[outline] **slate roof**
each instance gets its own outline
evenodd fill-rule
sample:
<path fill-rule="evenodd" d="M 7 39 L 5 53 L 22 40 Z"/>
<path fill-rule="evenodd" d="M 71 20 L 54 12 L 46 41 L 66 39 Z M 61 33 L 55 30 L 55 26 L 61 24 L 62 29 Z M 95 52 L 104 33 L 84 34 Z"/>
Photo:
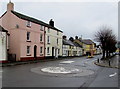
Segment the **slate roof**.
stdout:
<path fill-rule="evenodd" d="M 81 47 L 82 49 L 82 46 L 76 42 L 74 42 L 74 45 L 78 47 Z"/>
<path fill-rule="evenodd" d="M 79 47 L 83 47 L 82 46 L 75 42 L 73 42 L 69 40 L 64 40 L 63 38 L 63 45 L 67 45 Z"/>
<path fill-rule="evenodd" d="M 90 45 L 95 43 L 91 40 L 89 39 L 84 39 L 81 41 L 85 44 Z"/>
<path fill-rule="evenodd" d="M 54 27 L 53 27 L 50 25 L 42 21 L 36 19 L 22 14 L 15 11 L 10 11 L 19 18 L 22 19 L 32 22 L 38 24 L 51 28 L 54 30 L 55 30 L 59 31 L 63 33 L 64 32 L 60 30 Z"/>
<path fill-rule="evenodd" d="M 5 30 L 0 24 L 0 31 L 4 32 L 8 32 L 9 31 Z"/>
<path fill-rule="evenodd" d="M 65 45 L 76 46 L 73 44 L 74 43 L 69 40 L 64 40 L 63 38 L 63 45 Z"/>

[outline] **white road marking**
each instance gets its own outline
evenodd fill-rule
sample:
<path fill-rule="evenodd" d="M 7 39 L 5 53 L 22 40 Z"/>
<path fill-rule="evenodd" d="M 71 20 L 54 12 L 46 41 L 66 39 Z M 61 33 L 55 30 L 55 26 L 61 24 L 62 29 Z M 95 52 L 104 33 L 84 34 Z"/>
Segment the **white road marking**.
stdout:
<path fill-rule="evenodd" d="M 112 77 L 118 74 L 116 73 L 109 75 L 109 77 Z"/>

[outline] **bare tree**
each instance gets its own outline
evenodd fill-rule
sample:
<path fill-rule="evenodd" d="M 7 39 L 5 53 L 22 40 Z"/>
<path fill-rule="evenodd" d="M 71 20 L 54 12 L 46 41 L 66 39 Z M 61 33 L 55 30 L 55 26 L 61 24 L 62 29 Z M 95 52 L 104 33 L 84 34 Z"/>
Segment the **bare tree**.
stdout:
<path fill-rule="evenodd" d="M 100 42 L 103 52 L 103 58 L 108 57 L 109 57 L 111 52 L 112 54 L 116 49 L 115 45 L 116 43 L 116 36 L 113 34 L 112 29 L 106 26 L 103 26 L 99 29 L 100 30 L 95 33 L 95 40 L 98 42 Z M 105 57 L 105 55 L 106 55 L 106 56 Z"/>

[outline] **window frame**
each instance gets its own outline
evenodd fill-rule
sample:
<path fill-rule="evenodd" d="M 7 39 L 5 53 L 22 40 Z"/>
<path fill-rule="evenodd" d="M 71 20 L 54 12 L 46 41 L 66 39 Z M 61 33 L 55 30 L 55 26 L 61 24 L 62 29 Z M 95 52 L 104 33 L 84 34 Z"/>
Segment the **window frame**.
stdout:
<path fill-rule="evenodd" d="M 50 47 L 47 47 L 47 54 L 51 53 L 50 52 Z"/>
<path fill-rule="evenodd" d="M 57 46 L 59 43 L 59 39 L 57 37 Z"/>
<path fill-rule="evenodd" d="M 27 21 L 26 24 L 27 27 L 31 27 L 31 21 Z"/>
<path fill-rule="evenodd" d="M 59 31 L 57 31 L 57 35 L 59 35 Z"/>
<path fill-rule="evenodd" d="M 40 54 L 44 53 L 43 52 L 43 47 L 41 45 L 40 50 Z"/>
<path fill-rule="evenodd" d="M 47 44 L 50 44 L 50 36 L 47 36 Z"/>
<path fill-rule="evenodd" d="M 44 41 L 43 40 L 43 34 L 40 34 L 40 42 Z"/>
<path fill-rule="evenodd" d="M 50 28 L 49 29 L 48 27 L 47 32 L 50 33 Z"/>
<path fill-rule="evenodd" d="M 27 46 L 27 55 L 30 55 L 30 50 L 31 46 Z"/>
<path fill-rule="evenodd" d="M 40 25 L 40 30 L 43 31 L 44 30 L 44 26 L 42 25 Z"/>
<path fill-rule="evenodd" d="M 30 32 L 27 31 L 27 41 L 30 41 Z M 29 34 L 28 35 L 28 33 L 29 33 Z"/>

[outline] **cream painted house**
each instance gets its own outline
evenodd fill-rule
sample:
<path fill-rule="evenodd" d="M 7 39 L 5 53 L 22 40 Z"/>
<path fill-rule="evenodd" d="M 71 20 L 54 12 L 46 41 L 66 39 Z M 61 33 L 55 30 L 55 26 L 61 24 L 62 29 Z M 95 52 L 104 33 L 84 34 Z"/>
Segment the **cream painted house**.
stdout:
<path fill-rule="evenodd" d="M 75 42 L 73 42 L 69 40 L 68 41 L 64 35 L 63 40 L 63 57 L 71 56 L 69 57 L 78 56 L 82 56 L 82 46 L 79 44 Z"/>
<path fill-rule="evenodd" d="M 50 28 L 46 27 L 45 30 L 46 34 L 45 35 L 45 41 L 46 39 L 45 46 L 45 54 L 46 58 L 55 58 L 62 57 L 62 40 L 63 32 L 60 30 L 54 27 L 54 21 L 52 21 L 52 18 L 49 23 L 49 25 L 50 25 L 54 28 Z"/>
<path fill-rule="evenodd" d="M 8 61 L 7 58 L 8 55 L 6 54 L 8 53 L 7 50 L 9 49 L 8 46 L 8 31 L 6 30 L 1 26 L 0 27 L 0 63 L 7 62 Z"/>

